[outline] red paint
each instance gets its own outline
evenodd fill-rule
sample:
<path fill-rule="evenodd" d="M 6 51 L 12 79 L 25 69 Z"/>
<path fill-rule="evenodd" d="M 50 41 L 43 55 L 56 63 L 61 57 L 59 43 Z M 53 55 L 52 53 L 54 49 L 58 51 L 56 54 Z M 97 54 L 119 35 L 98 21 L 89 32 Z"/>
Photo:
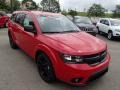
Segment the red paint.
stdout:
<path fill-rule="evenodd" d="M 77 85 L 84 85 L 90 76 L 95 73 L 100 71 L 109 66 L 110 56 L 108 53 L 105 61 L 95 66 L 91 66 L 87 64 L 68 64 L 63 61 L 60 55 L 60 53 L 62 53 L 70 55 L 89 55 L 96 54 L 103 51 L 107 49 L 107 46 L 105 42 L 99 39 L 84 32 L 80 32 L 60 34 L 42 34 L 36 18 L 37 15 L 58 15 L 60 14 L 56 14 L 41 12 L 34 12 L 36 11 L 30 12 L 26 11 L 22 11 L 20 12 L 25 13 L 31 15 L 33 20 L 34 21 L 37 32 L 37 34 L 35 34 L 28 32 L 24 31 L 24 28 L 20 25 L 10 20 L 8 25 L 8 29 L 17 45 L 22 49 L 30 56 L 35 59 L 36 52 L 39 50 L 44 51 L 49 57 L 50 58 L 54 68 L 56 76 L 59 80 L 61 80 L 70 84 Z M 79 83 L 75 84 L 71 83 L 71 79 L 75 78 L 77 77 L 81 77 L 84 79 Z M 14 12 L 17 13 L 21 13 L 19 12 Z"/>
<path fill-rule="evenodd" d="M 9 19 L 9 17 L 7 16 L 0 16 L 0 27 L 1 27 L 5 26 L 7 22 Z"/>

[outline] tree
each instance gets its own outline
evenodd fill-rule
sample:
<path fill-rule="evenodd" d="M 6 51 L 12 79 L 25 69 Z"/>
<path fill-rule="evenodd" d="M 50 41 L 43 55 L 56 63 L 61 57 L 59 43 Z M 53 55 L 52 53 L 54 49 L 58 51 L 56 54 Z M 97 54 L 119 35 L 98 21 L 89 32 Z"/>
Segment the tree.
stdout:
<path fill-rule="evenodd" d="M 3 9 L 1 10 L 5 9 L 4 10 L 7 9 L 7 4 L 6 6 L 5 0 L 0 0 L 0 9 Z"/>
<path fill-rule="evenodd" d="M 66 10 L 63 10 L 61 13 L 66 16 L 68 14 Z"/>
<path fill-rule="evenodd" d="M 18 0 L 13 0 L 13 10 L 17 10 L 20 9 L 20 4 Z"/>
<path fill-rule="evenodd" d="M 75 10 L 69 10 L 68 13 L 70 15 L 74 18 L 74 16 L 78 15 L 78 12 Z"/>
<path fill-rule="evenodd" d="M 25 4 L 27 8 L 28 9 L 32 10 L 33 9 L 37 9 L 38 7 L 38 5 L 36 4 L 37 3 L 32 0 L 23 0 L 22 3 L 23 4 Z M 31 2 L 31 6 L 29 7 L 27 4 L 27 2 Z"/>
<path fill-rule="evenodd" d="M 116 7 L 114 11 L 113 12 L 113 17 L 120 17 L 120 5 L 116 5 Z"/>
<path fill-rule="evenodd" d="M 60 6 L 59 1 L 55 0 L 42 0 L 41 3 L 41 5 L 43 9 L 43 11 L 51 12 L 56 13 L 60 12 Z"/>
<path fill-rule="evenodd" d="M 14 11 L 20 9 L 20 4 L 18 0 L 12 0 L 12 4 L 10 3 L 6 3 L 6 0 L 0 0 L 0 9 L 8 11 L 12 11 L 10 10 Z"/>
<path fill-rule="evenodd" d="M 89 8 L 87 14 L 88 12 L 88 16 L 92 16 L 99 17 L 106 15 L 105 14 L 106 9 L 104 8 L 99 4 L 94 4 Z"/>
<path fill-rule="evenodd" d="M 20 4 L 18 0 L 12 0 L 12 4 L 11 5 L 7 5 L 7 10 L 10 11 L 12 10 L 15 11 L 20 9 Z M 12 5 L 12 6 L 11 6 Z"/>

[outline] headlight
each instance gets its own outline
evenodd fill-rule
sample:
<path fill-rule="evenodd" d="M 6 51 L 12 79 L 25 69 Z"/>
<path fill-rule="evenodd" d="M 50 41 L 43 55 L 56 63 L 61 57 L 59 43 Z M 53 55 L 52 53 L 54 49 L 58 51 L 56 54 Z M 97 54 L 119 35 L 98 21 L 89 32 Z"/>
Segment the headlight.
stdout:
<path fill-rule="evenodd" d="M 62 57 L 64 61 L 64 62 L 69 63 L 83 63 L 83 58 L 81 56 L 77 56 L 67 55 L 63 54 Z"/>
<path fill-rule="evenodd" d="M 115 31 L 120 32 L 120 29 L 116 29 Z"/>

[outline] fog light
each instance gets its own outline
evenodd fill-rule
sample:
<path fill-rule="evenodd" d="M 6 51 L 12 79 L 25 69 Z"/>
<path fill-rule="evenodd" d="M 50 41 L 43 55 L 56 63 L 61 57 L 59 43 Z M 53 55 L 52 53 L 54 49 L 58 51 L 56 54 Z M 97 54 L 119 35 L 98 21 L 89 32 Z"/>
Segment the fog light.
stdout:
<path fill-rule="evenodd" d="M 78 83 L 84 79 L 82 78 L 75 78 L 70 81 L 73 83 Z"/>

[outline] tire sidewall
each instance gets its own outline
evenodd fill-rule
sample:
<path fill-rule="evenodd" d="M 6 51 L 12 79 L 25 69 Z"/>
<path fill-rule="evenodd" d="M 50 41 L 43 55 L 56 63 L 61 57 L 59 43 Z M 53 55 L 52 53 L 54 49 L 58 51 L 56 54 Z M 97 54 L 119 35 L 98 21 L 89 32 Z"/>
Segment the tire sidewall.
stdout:
<path fill-rule="evenodd" d="M 112 31 L 109 31 L 108 34 L 108 39 L 111 40 L 113 39 L 113 35 Z"/>
<path fill-rule="evenodd" d="M 41 77 L 45 82 L 49 83 L 54 82 L 56 78 L 53 66 L 49 58 L 46 54 L 42 52 L 43 53 L 40 53 L 37 57 L 37 63 L 38 71 Z M 49 78 L 45 78 L 41 75 L 41 71 L 38 65 L 38 64 L 40 60 L 40 58 L 41 56 L 46 57 L 47 61 L 49 64 L 50 70 L 50 74 Z"/>

